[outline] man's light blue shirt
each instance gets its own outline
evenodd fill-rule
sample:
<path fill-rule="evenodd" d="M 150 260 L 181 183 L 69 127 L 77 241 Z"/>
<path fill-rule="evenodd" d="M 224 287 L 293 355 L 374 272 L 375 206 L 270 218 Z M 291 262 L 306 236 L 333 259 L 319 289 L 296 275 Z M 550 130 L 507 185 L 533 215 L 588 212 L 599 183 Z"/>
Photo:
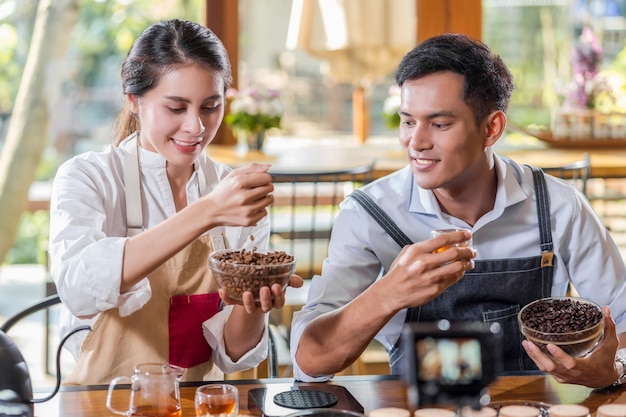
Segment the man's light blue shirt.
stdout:
<path fill-rule="evenodd" d="M 414 242 L 427 240 L 432 229 L 455 228 L 467 228 L 473 232 L 473 245 L 478 254 L 476 260 L 520 258 L 540 255 L 539 234 L 534 185 L 530 168 L 494 154 L 494 164 L 498 178 L 496 200 L 493 209 L 480 218 L 473 227 L 442 212 L 432 191 L 419 188 L 414 180 L 409 166 L 362 187 Z M 626 331 L 626 268 L 619 250 L 606 228 L 585 197 L 573 185 L 555 177 L 546 175 L 550 206 L 552 235 L 556 260 L 552 290 L 552 296 L 565 296 L 570 280 L 581 297 L 591 300 L 602 306 L 609 305 L 619 333 Z M 341 210 L 334 225 L 328 255 L 324 262 L 321 275 L 313 278 L 305 307 L 292 318 L 291 354 L 294 365 L 294 379 L 305 381 L 321 381 L 329 379 L 332 375 L 310 377 L 301 371 L 295 359 L 295 353 L 305 325 L 319 315 L 336 309 L 348 303 L 386 273 L 401 249 L 367 212 L 352 199 L 348 198 L 341 205 Z M 406 310 L 401 310 L 381 330 L 375 338 L 389 350 L 397 342 L 405 320 Z"/>

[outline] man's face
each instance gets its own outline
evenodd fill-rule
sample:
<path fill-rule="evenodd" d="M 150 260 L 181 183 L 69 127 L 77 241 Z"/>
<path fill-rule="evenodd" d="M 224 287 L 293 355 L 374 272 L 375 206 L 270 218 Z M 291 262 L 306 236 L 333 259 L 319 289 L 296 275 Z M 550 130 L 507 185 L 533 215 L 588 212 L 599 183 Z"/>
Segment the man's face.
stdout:
<path fill-rule="evenodd" d="M 400 127 L 400 142 L 406 150 L 415 180 L 419 186 L 425 189 L 436 189 L 452 196 L 461 193 L 479 177 L 487 165 L 485 151 L 487 132 L 486 121 L 476 126 L 474 113 L 462 99 L 464 80 L 463 76 L 450 72 L 437 72 L 415 80 L 406 81 L 401 88 Z"/>

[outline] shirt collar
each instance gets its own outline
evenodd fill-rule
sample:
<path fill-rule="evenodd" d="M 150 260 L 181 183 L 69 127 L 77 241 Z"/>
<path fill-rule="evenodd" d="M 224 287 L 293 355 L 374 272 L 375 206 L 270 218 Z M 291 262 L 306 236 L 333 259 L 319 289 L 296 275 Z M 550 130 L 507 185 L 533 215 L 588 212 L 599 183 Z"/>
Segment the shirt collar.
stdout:
<path fill-rule="evenodd" d="M 494 162 L 494 166 L 498 180 L 496 195 L 496 201 L 493 210 L 485 215 L 486 219 L 500 216 L 504 209 L 526 199 L 528 196 L 521 183 L 521 178 L 522 170 L 520 166 L 508 158 L 504 158 L 493 153 Z M 440 218 L 448 217 L 441 210 L 432 190 L 421 189 L 414 180 L 410 167 L 406 167 L 406 173 L 410 194 L 409 212 L 434 215 Z"/>

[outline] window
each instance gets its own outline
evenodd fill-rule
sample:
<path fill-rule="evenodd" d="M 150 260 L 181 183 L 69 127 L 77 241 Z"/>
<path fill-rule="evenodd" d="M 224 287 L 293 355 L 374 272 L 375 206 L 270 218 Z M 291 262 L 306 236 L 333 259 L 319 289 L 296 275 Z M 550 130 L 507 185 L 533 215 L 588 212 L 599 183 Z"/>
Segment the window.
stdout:
<path fill-rule="evenodd" d="M 483 0 L 483 41 L 500 54 L 513 73 L 516 84 L 509 112 L 509 119 L 520 125 L 542 125 L 550 129 L 552 111 L 563 103 L 563 91 L 572 78 L 571 56 L 573 47 L 584 27 L 590 28 L 602 46 L 603 52 L 601 68 L 606 68 L 614 62 L 626 43 L 626 1 L 622 0 Z"/>
<path fill-rule="evenodd" d="M 382 112 L 383 102 L 394 82 L 395 69 L 401 58 L 415 43 L 415 0 L 396 0 L 389 2 L 344 2 L 345 9 L 339 6 L 339 2 L 313 2 L 285 0 L 240 0 L 240 40 L 239 87 L 262 84 L 281 90 L 286 111 L 281 134 L 309 137 L 326 137 L 330 135 L 350 135 L 353 131 L 353 96 L 360 87 L 366 96 L 370 135 L 395 135 L 393 131 L 385 127 Z M 313 28 L 309 31 L 303 29 L 307 24 Z M 395 48 L 388 48 L 390 41 Z M 349 9 L 352 3 L 356 9 Z"/>
<path fill-rule="evenodd" d="M 287 43 L 293 6 L 303 3 L 297 0 L 238 0 L 240 17 L 239 87 L 261 84 L 281 89 L 286 111 L 281 131 L 271 133 L 277 135 L 322 138 L 334 135 L 352 135 L 355 112 L 352 101 L 357 87 L 362 87 L 367 99 L 366 113 L 369 119 L 369 136 L 395 136 L 395 131 L 386 128 L 382 116 L 383 102 L 394 82 L 394 71 L 401 57 L 414 43 L 401 43 L 384 61 L 386 69 L 356 83 L 336 78 L 334 64 L 301 48 L 289 49 Z M 112 124 L 123 100 L 119 83 L 120 65 L 133 39 L 150 23 L 162 18 L 177 17 L 203 22 L 205 0 L 82 0 L 80 4 L 78 19 L 73 29 L 68 53 L 63 65 L 50 73 L 55 77 L 51 85 L 60 87 L 49 107 L 51 112 L 49 127 L 51 154 L 62 160 L 88 149 L 98 149 L 112 142 Z M 510 110 L 510 119 L 520 124 L 538 123 L 549 126 L 551 109 L 559 104 L 559 86 L 571 76 L 570 54 L 572 46 L 583 26 L 590 26 L 602 44 L 604 51 L 603 65 L 611 65 L 623 51 L 626 34 L 626 0 L 483 0 L 483 40 L 501 55 L 514 74 L 516 86 Z M 27 53 L 34 20 L 36 1 L 0 0 L 0 97 L 0 144 L 4 137 Z M 394 0 L 389 2 L 374 1 L 373 4 L 392 4 L 385 12 L 401 33 L 414 37 L 415 0 Z M 358 59 L 347 54 L 355 51 L 343 50 L 347 63 Z M 312 11 L 318 19 L 327 11 L 316 9 Z"/>
<path fill-rule="evenodd" d="M 156 2 L 149 0 L 80 0 L 76 24 L 68 29 L 72 31 L 65 59 L 58 63 L 50 63 L 48 84 L 50 93 L 47 97 L 48 103 L 48 127 L 50 148 L 43 164 L 48 168 L 39 176 L 46 179 L 53 175 L 59 162 L 85 150 L 99 149 L 113 142 L 113 123 L 123 103 L 119 74 L 122 62 L 133 40 L 150 24 L 160 19 L 176 17 L 198 21 L 202 20 L 204 0 L 163 0 Z M 30 44 L 36 14 L 37 0 L 0 0 L 0 145 L 3 144 Z"/>

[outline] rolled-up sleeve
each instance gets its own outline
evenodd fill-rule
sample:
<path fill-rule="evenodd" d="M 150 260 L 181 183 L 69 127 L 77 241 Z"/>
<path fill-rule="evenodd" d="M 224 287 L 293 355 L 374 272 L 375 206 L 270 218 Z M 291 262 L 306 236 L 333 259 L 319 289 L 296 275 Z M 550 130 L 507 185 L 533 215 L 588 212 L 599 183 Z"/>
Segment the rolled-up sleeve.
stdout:
<path fill-rule="evenodd" d="M 571 217 L 578 221 L 568 223 L 562 238 L 558 243 L 564 269 L 567 273 L 577 292 L 581 297 L 591 300 L 602 306 L 606 305 L 610 307 L 612 316 L 616 323 L 617 334 L 626 332 L 626 268 L 618 247 L 615 243 L 609 231 L 594 212 L 589 202 L 581 195 L 566 207 L 572 211 Z M 557 267 L 561 266 L 561 259 L 557 259 Z M 553 295 L 563 295 L 554 290 L 553 290 Z"/>
<path fill-rule="evenodd" d="M 265 329 L 262 338 L 256 346 L 241 357 L 237 362 L 233 362 L 229 355 L 225 352 L 224 333 L 224 328 L 233 308 L 232 304 L 231 306 L 226 306 L 219 312 L 208 320 L 203 323 L 203 334 L 213 351 L 213 359 L 215 364 L 225 373 L 229 373 L 246 370 L 255 367 L 267 357 L 269 340 L 267 327 L 268 315 L 265 315 L 266 321 Z"/>
<path fill-rule="evenodd" d="M 150 285 L 147 279 L 142 280 L 124 294 L 120 294 L 120 290 L 124 250 L 127 239 L 123 228 L 124 222 L 120 205 L 124 201 L 120 193 L 124 188 L 115 172 L 99 170 L 96 166 L 80 161 L 72 160 L 62 165 L 57 172 L 53 186 L 51 206 L 49 254 L 51 262 L 51 274 L 65 307 L 76 317 L 89 317 L 112 308 L 119 308 L 120 315 L 127 316 L 140 309 L 151 297 Z"/>
<path fill-rule="evenodd" d="M 269 314 L 265 314 L 265 330 L 261 339 L 256 346 L 241 357 L 237 362 L 233 362 L 226 352 L 224 337 L 224 329 L 233 309 L 233 305 L 226 305 L 215 315 L 203 323 L 203 334 L 213 351 L 213 359 L 215 364 L 225 373 L 237 372 L 255 367 L 267 358 L 269 347 L 269 337 L 267 327 L 269 319 Z M 249 250 L 255 247 L 266 248 L 269 240 L 269 221 L 266 216 L 256 226 L 248 227 L 223 227 L 218 229 L 226 238 L 226 243 L 229 248 L 244 248 Z"/>
<path fill-rule="evenodd" d="M 348 199 L 341 203 L 341 210 L 334 224 L 327 257 L 322 265 L 322 274 L 312 278 L 305 306 L 300 311 L 295 313 L 292 321 L 290 355 L 292 360 L 295 380 L 307 382 L 319 382 L 329 380 L 335 375 L 307 375 L 301 370 L 296 358 L 301 338 L 308 325 L 319 316 L 335 310 L 349 303 L 376 281 L 381 275 L 382 270 L 393 261 L 394 253 L 390 250 L 382 262 L 371 250 L 363 249 L 372 247 L 372 240 L 385 242 L 384 231 L 373 224 L 367 214 L 363 212 Z M 404 310 L 387 324 L 377 337 L 388 348 L 397 340 L 405 314 Z"/>

